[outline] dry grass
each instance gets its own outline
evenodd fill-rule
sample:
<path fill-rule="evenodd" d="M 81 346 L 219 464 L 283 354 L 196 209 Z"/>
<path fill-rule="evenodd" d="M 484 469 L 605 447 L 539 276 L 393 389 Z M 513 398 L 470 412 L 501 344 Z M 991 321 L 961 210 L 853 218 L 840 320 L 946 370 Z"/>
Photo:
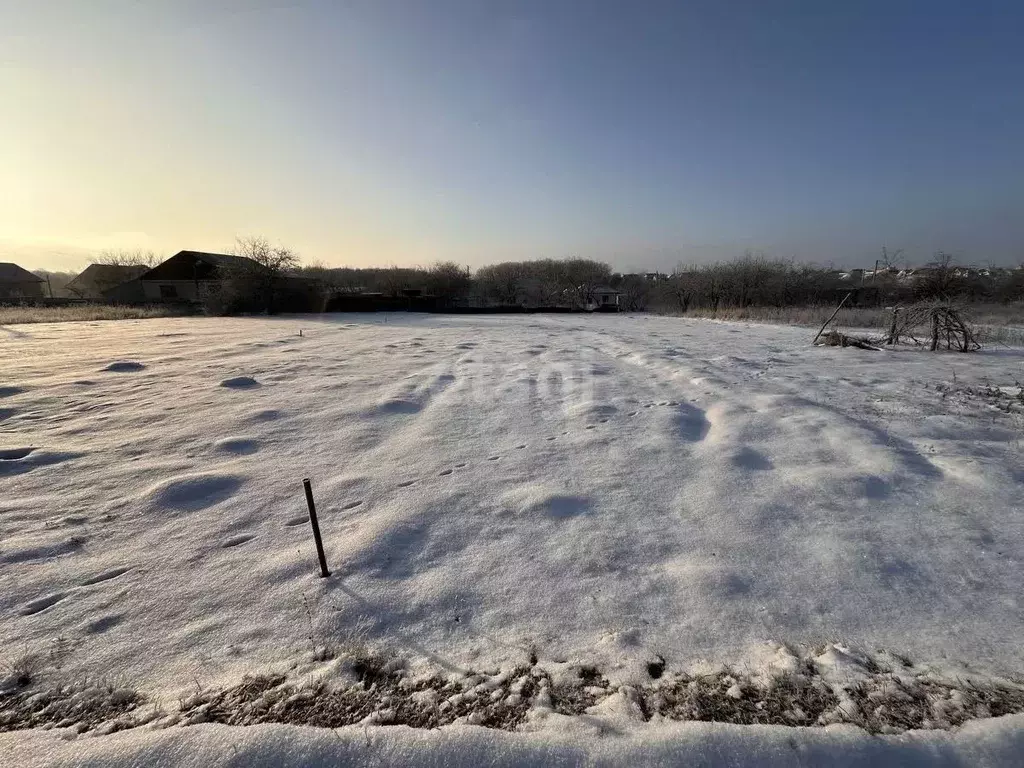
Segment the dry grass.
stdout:
<path fill-rule="evenodd" d="M 503 730 L 516 730 L 536 707 L 571 716 L 581 715 L 618 691 L 596 668 L 582 667 L 556 681 L 541 667 L 522 665 L 497 677 L 469 674 L 460 679 L 438 677 L 408 678 L 397 659 L 372 656 L 351 663 L 351 682 L 290 683 L 282 675 L 247 678 L 231 689 L 201 692 L 180 704 L 185 725 L 210 722 L 241 725 L 275 722 L 333 728 L 359 723 L 434 728 L 460 721 Z M 970 720 L 1024 712 L 1024 688 L 1019 681 L 937 680 L 904 660 L 892 668 L 866 659 L 862 678 L 841 683 L 824 679 L 813 659 L 803 658 L 795 670 L 775 673 L 766 680 L 736 671 L 694 676 L 657 670 L 650 684 L 621 690 L 644 721 L 656 716 L 671 720 L 794 726 L 824 726 L 836 723 L 854 724 L 872 733 L 900 733 L 912 729 L 950 729 Z"/>
<path fill-rule="evenodd" d="M 964 316 L 978 332 L 978 339 L 984 346 L 1001 345 L 1024 346 L 1024 304 L 977 304 L 963 307 Z M 685 317 L 816 327 L 824 323 L 835 310 L 834 306 L 809 306 L 805 307 L 761 307 L 710 309 L 694 309 L 687 312 Z M 843 328 L 888 330 L 892 317 L 891 311 L 884 307 L 871 308 L 843 308 L 835 318 L 834 326 Z"/>
<path fill-rule="evenodd" d="M 555 677 L 531 658 L 530 662 L 507 670 L 444 676 L 411 674 L 400 657 L 368 650 L 355 656 L 345 653 L 334 662 L 334 674 L 314 679 L 291 680 L 281 674 L 247 677 L 229 689 L 200 689 L 183 699 L 164 724 L 220 723 L 239 726 L 279 723 L 331 728 L 357 724 L 398 725 L 431 729 L 458 722 L 515 731 L 537 710 L 578 717 L 613 696 L 624 696 L 637 718 L 767 725 L 822 726 L 839 723 L 856 725 L 871 733 L 893 734 L 915 729 L 951 729 L 971 720 L 1024 712 L 1024 682 L 1014 679 L 954 679 L 937 676 L 897 654 L 849 658 L 859 671 L 837 677 L 830 663 L 812 655 L 794 658 L 792 664 L 758 673 L 736 668 L 696 675 L 667 669 L 663 658 L 648 665 L 649 683 L 616 687 L 594 667 L 582 665 L 565 669 Z M 98 681 L 51 685 L 35 678 L 36 660 L 25 658 L 0 687 L 0 731 L 39 727 L 67 727 L 104 734 L 143 725 L 165 715 L 161 708 L 144 708 L 146 698 L 129 686 Z"/>
<path fill-rule="evenodd" d="M 59 685 L 39 691 L 30 684 L 0 696 L 0 732 L 48 726 L 74 727 L 81 733 L 105 724 L 104 733 L 135 727 L 138 723 L 130 714 L 143 702 L 143 697 L 134 689 L 105 682 L 86 682 Z"/>
<path fill-rule="evenodd" d="M 0 305 L 0 325 L 117 320 L 162 318 L 190 314 L 187 310 L 177 307 L 150 306 L 136 307 L 88 304 L 65 306 L 12 306 Z"/>
<path fill-rule="evenodd" d="M 839 700 L 830 688 L 817 676 L 812 664 L 807 663 L 801 672 L 772 678 L 766 687 L 726 674 L 699 676 L 691 678 L 685 676 L 659 684 L 650 696 L 649 710 L 668 719 L 731 723 L 735 724 L 818 725 L 826 713 L 838 706 Z"/>
<path fill-rule="evenodd" d="M 389 658 L 371 655 L 354 661 L 349 668 L 356 679 L 352 685 L 330 686 L 321 681 L 297 687 L 286 683 L 284 676 L 262 676 L 245 678 L 239 686 L 218 692 L 203 692 L 182 703 L 181 710 L 187 725 L 210 722 L 241 725 L 275 722 L 333 728 L 360 723 L 436 728 L 466 717 L 472 723 L 498 729 L 513 730 L 525 719 L 537 690 L 539 678 L 547 676 L 534 668 L 520 667 L 513 670 L 496 697 L 477 690 L 479 680 L 472 676 L 462 680 L 449 680 L 433 677 L 412 682 L 403 677 L 402 670 Z"/>
<path fill-rule="evenodd" d="M 819 326 L 826 321 L 835 310 L 835 306 L 809 306 L 805 307 L 760 307 L 709 309 L 691 309 L 684 316 L 719 320 L 755 322 L 783 325 Z M 836 318 L 836 324 L 843 327 L 872 328 L 884 328 L 892 316 L 885 308 L 843 308 Z"/>

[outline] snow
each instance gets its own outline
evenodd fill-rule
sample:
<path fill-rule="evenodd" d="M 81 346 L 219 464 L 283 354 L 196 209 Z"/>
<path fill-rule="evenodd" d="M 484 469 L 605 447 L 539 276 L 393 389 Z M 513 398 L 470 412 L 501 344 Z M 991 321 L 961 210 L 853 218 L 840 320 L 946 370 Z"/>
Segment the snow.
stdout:
<path fill-rule="evenodd" d="M 311 647 L 364 640 L 441 670 L 500 669 L 537 654 L 542 665 L 576 661 L 595 666 L 617 687 L 648 683 L 647 663 L 663 657 L 671 669 L 748 662 L 753 670 L 778 662 L 779 644 L 893 651 L 936 669 L 1008 675 L 1024 670 L 1024 473 L 1021 414 L 977 397 L 947 397 L 938 386 L 1018 391 L 1024 376 L 1024 351 L 999 350 L 970 355 L 810 347 L 807 329 L 634 316 L 447 317 L 391 315 L 273 319 L 174 319 L 20 326 L 0 330 L 0 642 L 5 653 L 47 652 L 59 639 L 61 675 L 109 677 L 170 701 L 196 686 L 232 685 L 245 673 L 286 670 L 311 657 Z M 614 745 L 548 734 L 533 740 L 463 728 L 432 735 L 390 728 L 391 750 L 423 749 L 423 763 L 442 759 L 452 740 L 526 761 L 624 760 L 643 743 L 666 755 L 728 754 L 752 744 L 790 760 L 787 730 L 630 723 Z M 289 742 L 285 726 L 226 731 L 217 725 L 177 732 L 117 734 L 88 744 L 99 762 L 166 753 L 188 765 L 183 739 L 252 751 Z M 1005 718 L 953 734 L 906 735 L 906 755 L 975 756 L 1021 746 L 1017 718 Z M 853 766 L 881 749 L 861 734 L 831 728 L 794 737 L 813 755 L 840 744 Z M 364 738 L 302 731 L 302 742 L 316 760 L 369 750 Z M 300 482 L 311 478 L 332 577 L 320 580 Z M 51 734 L 27 734 L 24 747 L 78 757 Z M 839 673 L 844 661 L 830 650 L 826 663 Z"/>
<path fill-rule="evenodd" d="M 695 723 L 651 723 L 629 730 L 627 720 L 616 720 L 617 728 L 601 730 L 597 715 L 585 723 L 564 723 L 562 728 L 516 734 L 467 725 L 456 725 L 434 730 L 417 730 L 406 727 L 350 727 L 334 730 L 263 724 L 244 728 L 209 724 L 162 730 L 138 729 L 95 738 L 40 730 L 0 735 L 0 754 L 16 755 L 19 768 L 70 766 L 101 766 L 108 768 L 175 765 L 184 768 L 207 768 L 214 765 L 238 765 L 250 768 L 329 767 L 344 765 L 411 765 L 427 767 L 629 765 L 722 768 L 751 765 L 767 768 L 798 765 L 834 768 L 922 767 L 1017 766 L 1024 751 L 1024 715 L 970 722 L 957 732 L 919 731 L 897 736 L 873 737 L 854 727 L 796 728 Z"/>

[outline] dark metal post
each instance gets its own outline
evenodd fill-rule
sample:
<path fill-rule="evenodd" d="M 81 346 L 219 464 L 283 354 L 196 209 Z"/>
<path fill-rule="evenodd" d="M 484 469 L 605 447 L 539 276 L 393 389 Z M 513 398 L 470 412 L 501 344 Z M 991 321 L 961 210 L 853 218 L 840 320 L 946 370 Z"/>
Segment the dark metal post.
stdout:
<path fill-rule="evenodd" d="M 309 511 L 310 521 L 316 546 L 321 573 L 321 577 L 325 578 L 331 575 L 327 565 L 313 497 L 310 481 L 309 479 L 303 479 L 303 485 Z"/>

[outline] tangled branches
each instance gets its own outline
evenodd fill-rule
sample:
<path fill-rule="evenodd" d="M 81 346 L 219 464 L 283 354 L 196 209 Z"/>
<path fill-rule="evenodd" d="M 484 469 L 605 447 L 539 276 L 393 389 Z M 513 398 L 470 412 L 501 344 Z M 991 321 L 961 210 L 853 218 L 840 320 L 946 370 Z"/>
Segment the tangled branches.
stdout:
<path fill-rule="evenodd" d="M 918 345 L 925 343 L 916 336 L 930 332 L 930 349 L 935 352 L 945 339 L 946 349 L 956 349 L 961 352 L 977 351 L 981 346 L 974 329 L 967 324 L 960 311 L 948 304 L 934 304 L 932 305 L 914 305 L 907 307 L 894 307 L 892 320 L 886 343 L 892 345 L 908 340 Z"/>

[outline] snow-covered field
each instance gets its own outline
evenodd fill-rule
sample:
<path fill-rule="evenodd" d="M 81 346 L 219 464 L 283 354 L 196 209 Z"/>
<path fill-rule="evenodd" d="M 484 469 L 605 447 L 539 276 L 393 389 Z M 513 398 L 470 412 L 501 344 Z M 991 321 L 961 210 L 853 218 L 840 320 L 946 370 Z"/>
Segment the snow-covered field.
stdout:
<path fill-rule="evenodd" d="M 670 670 L 717 663 L 765 665 L 780 648 L 821 649 L 833 641 L 870 652 L 884 649 L 953 674 L 1015 675 L 1024 671 L 1024 433 L 1016 393 L 1024 376 L 1024 350 L 1001 349 L 968 355 L 810 347 L 807 329 L 637 316 L 431 317 L 395 314 L 314 319 L 173 319 L 0 327 L 0 647 L 8 659 L 30 652 L 56 659 L 62 678 L 103 677 L 172 703 L 188 689 L 233 685 L 244 675 L 308 665 L 320 646 L 368 643 L 435 670 L 500 669 L 537 657 L 539 665 L 576 662 L 594 666 L 614 685 L 649 683 L 647 663 L 662 658 Z M 702 739 L 739 749 L 792 749 L 784 728 L 637 723 L 627 728 L 620 746 L 578 746 L 591 761 L 623 759 L 645 739 L 680 757 Z M 4 737 L 1 743 L 43 760 L 121 746 L 177 750 L 168 740 L 190 738 L 223 751 L 219 725 L 99 737 L 77 750 L 41 732 Z M 1021 719 L 1011 717 L 906 739 L 981 748 L 995 764 L 1021 746 Z M 524 761 L 540 757 L 541 741 L 454 725 L 436 738 L 390 728 L 399 742 L 444 756 L 462 733 L 470 750 L 490 740 L 514 758 L 518 737 Z M 810 754 L 846 750 L 852 761 L 878 758 L 868 736 L 828 731 L 798 731 Z M 312 479 L 332 577 L 319 579 L 300 482 Z M 246 732 L 308 739 L 311 752 L 362 745 L 287 726 L 263 726 Z M 548 758 L 578 761 L 552 745 Z M 562 718 L 552 740 L 573 731 Z"/>

